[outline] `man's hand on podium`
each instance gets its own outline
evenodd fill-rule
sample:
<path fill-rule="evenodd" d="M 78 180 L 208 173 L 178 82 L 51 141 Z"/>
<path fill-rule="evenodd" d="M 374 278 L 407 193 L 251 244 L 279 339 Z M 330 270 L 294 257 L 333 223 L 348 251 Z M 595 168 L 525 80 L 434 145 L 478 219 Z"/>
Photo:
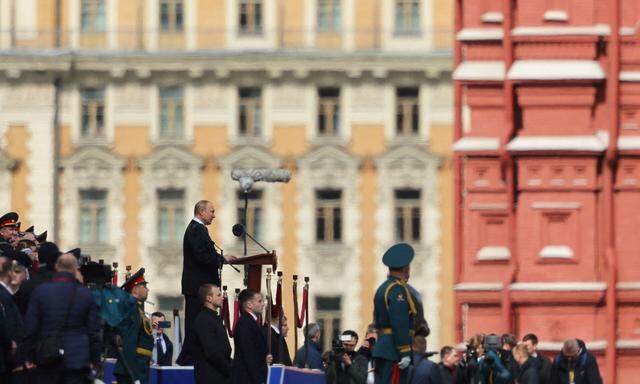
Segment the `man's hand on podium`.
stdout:
<path fill-rule="evenodd" d="M 225 255 L 223 256 L 227 263 L 232 262 L 238 260 L 238 257 L 237 257 L 233 255 Z"/>

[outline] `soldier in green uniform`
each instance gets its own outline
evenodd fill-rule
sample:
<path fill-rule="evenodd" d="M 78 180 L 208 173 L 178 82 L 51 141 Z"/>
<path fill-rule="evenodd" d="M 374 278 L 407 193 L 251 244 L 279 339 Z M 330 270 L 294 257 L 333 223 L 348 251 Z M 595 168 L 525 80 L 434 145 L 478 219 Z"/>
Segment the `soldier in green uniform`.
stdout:
<path fill-rule="evenodd" d="M 150 361 L 154 344 L 151 323 L 144 312 L 144 301 L 146 300 L 148 293 L 147 283 L 144 278 L 144 269 L 141 269 L 129 279 L 125 283 L 122 287 L 136 299 L 136 310 L 130 311 L 130 315 L 125 318 L 117 327 L 117 330 L 122 339 L 122 355 L 118 360 L 114 369 L 114 376 L 116 377 L 118 384 L 131 383 L 138 381 L 142 384 L 146 384 L 148 381 Z"/>
<path fill-rule="evenodd" d="M 375 383 L 380 384 L 406 384 L 408 377 L 408 368 L 411 363 L 411 349 L 412 339 L 415 333 L 417 312 L 415 299 L 411 293 L 411 289 L 407 283 L 410 273 L 410 264 L 414 256 L 414 250 L 409 244 L 401 243 L 391 247 L 383 256 L 383 262 L 389 269 L 387 280 L 380 285 L 375 294 L 374 301 L 374 322 L 378 332 L 378 339 L 372 355 L 375 359 Z"/>

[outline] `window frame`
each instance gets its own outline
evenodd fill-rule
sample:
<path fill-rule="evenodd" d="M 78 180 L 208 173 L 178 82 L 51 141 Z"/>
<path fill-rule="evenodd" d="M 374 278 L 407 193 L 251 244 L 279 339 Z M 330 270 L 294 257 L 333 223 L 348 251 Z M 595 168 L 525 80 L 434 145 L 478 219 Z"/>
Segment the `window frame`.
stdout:
<path fill-rule="evenodd" d="M 323 33 L 340 32 L 342 28 L 342 7 L 341 0 L 316 0 L 317 13 L 316 16 L 316 27 L 318 32 Z M 326 22 L 322 22 L 324 19 Z"/>
<path fill-rule="evenodd" d="M 262 88 L 250 87 L 238 89 L 238 137 L 262 137 L 264 129 L 262 98 L 263 95 Z M 248 95 L 243 96 L 243 92 L 249 93 L 257 91 L 257 96 Z"/>
<path fill-rule="evenodd" d="M 421 19 L 422 15 L 422 0 L 394 0 L 394 34 L 397 36 L 416 36 L 422 33 Z M 417 16 L 412 12 L 417 8 Z M 402 18 L 398 17 L 402 14 Z M 417 24 L 413 25 L 415 21 Z"/>
<path fill-rule="evenodd" d="M 393 216 L 394 224 L 394 239 L 397 241 L 412 243 L 418 243 L 422 241 L 422 217 L 423 211 L 421 202 L 422 194 L 422 189 L 402 188 L 404 189 L 394 189 L 394 212 Z M 399 197 L 399 193 L 417 193 L 417 197 Z M 399 221 L 402 221 L 402 234 L 399 230 Z M 413 227 L 417 224 L 417 228 Z"/>
<path fill-rule="evenodd" d="M 109 231 L 108 218 L 108 197 L 109 191 L 105 189 L 88 188 L 90 189 L 80 189 L 78 192 L 79 196 L 78 205 L 78 244 L 108 244 Z M 83 239 L 83 210 L 89 209 L 89 227 L 89 239 Z M 99 221 L 100 210 L 103 210 L 104 220 L 104 233 L 100 234 Z M 92 193 L 97 193 L 101 194 L 100 199 L 82 197 Z"/>
<path fill-rule="evenodd" d="M 261 189 L 254 189 L 249 192 L 247 211 L 247 222 L 244 224 L 247 232 L 260 241 L 262 235 L 264 220 L 264 191 Z M 244 192 L 241 190 L 237 190 L 236 194 L 237 200 L 237 207 L 236 211 L 237 219 L 237 223 L 243 223 L 244 207 Z"/>
<path fill-rule="evenodd" d="M 100 139 L 105 138 L 106 122 L 106 103 L 105 99 L 106 91 L 104 88 L 84 88 L 80 90 L 80 137 L 83 139 Z M 90 92 L 94 92 L 101 97 L 89 96 Z"/>
<path fill-rule="evenodd" d="M 395 91 L 395 122 L 395 135 L 399 137 L 417 137 L 420 133 L 420 120 L 421 116 L 420 99 L 420 87 L 412 87 L 398 87 Z M 413 93 L 415 91 L 415 96 L 401 95 L 401 93 Z"/>
<path fill-rule="evenodd" d="M 324 189 L 316 189 L 315 224 L 315 239 L 316 243 L 330 244 L 335 243 L 341 243 L 343 240 L 343 229 L 342 190 Z M 323 193 L 339 193 L 339 198 L 324 198 L 320 196 Z M 322 232 L 322 238 L 319 236 Z M 322 226 L 322 231 L 319 230 Z"/>
<path fill-rule="evenodd" d="M 327 297 L 317 297 L 315 299 L 316 309 L 316 313 L 315 317 L 316 321 L 320 326 L 322 335 L 321 339 L 323 350 L 330 350 L 331 348 L 334 337 L 341 334 L 342 324 L 342 307 L 343 299 L 341 296 Z M 321 308 L 319 304 L 322 299 L 338 299 L 338 308 L 328 309 Z M 334 327 L 334 321 L 338 322 L 337 327 Z"/>
<path fill-rule="evenodd" d="M 156 190 L 157 196 L 157 229 L 156 233 L 157 237 L 157 244 L 163 246 L 179 246 L 181 239 L 181 231 L 184 227 L 184 221 L 186 216 L 185 207 L 185 199 L 186 191 L 182 188 L 160 188 Z M 163 241 L 163 237 L 161 233 L 162 212 L 165 208 L 168 212 L 167 225 L 167 239 Z M 162 194 L 176 193 L 177 192 L 182 196 L 176 197 L 163 197 Z M 178 215 L 181 210 L 182 220 L 178 222 L 177 214 Z"/>
<path fill-rule="evenodd" d="M 180 86 L 172 86 L 168 87 L 160 87 L 158 91 L 158 137 L 161 139 L 184 139 L 185 135 L 185 113 L 184 88 Z M 167 125 L 166 130 L 163 124 L 163 113 L 165 113 L 165 108 L 167 115 Z M 176 119 L 176 113 L 178 106 L 181 110 L 181 119 Z M 168 95 L 172 92 L 176 93 L 173 95 Z"/>
<path fill-rule="evenodd" d="M 102 33 L 106 32 L 106 0 L 80 0 L 80 24 L 81 32 L 86 33 Z M 100 12 L 102 13 L 102 19 L 99 18 Z M 100 24 L 97 23 L 101 20 Z"/>
<path fill-rule="evenodd" d="M 341 107 L 340 103 L 341 99 L 341 92 L 340 88 L 318 88 L 317 123 L 317 137 L 338 137 L 341 133 Z M 326 93 L 332 92 L 337 91 L 335 96 L 327 96 Z M 329 114 L 325 113 L 330 110 Z"/>
<path fill-rule="evenodd" d="M 264 9 L 265 3 L 261 0 L 238 0 L 238 33 L 241 35 L 262 35 L 264 30 Z M 243 25 L 243 16 L 247 22 Z M 243 8 L 247 10 L 243 13 Z"/>
<path fill-rule="evenodd" d="M 184 0 L 160 0 L 159 3 L 158 15 L 159 19 L 159 29 L 161 33 L 176 33 L 184 31 L 184 21 L 185 15 Z M 165 4 L 167 8 L 167 21 L 166 26 L 163 20 L 163 7 Z M 177 12 L 179 8 L 181 12 Z"/>

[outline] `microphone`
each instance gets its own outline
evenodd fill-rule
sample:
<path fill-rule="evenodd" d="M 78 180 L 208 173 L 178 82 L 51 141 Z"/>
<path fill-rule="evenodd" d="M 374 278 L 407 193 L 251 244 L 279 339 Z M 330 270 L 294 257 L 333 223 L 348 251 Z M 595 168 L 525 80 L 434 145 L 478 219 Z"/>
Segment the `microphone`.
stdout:
<path fill-rule="evenodd" d="M 235 224 L 232 228 L 232 233 L 237 237 L 242 237 L 245 233 L 246 232 L 245 227 L 241 224 Z"/>
<path fill-rule="evenodd" d="M 289 171 L 282 169 L 274 169 L 261 168 L 257 169 L 234 169 L 231 173 L 231 178 L 236 181 L 239 181 L 242 189 L 246 192 L 250 190 L 255 182 L 261 181 L 268 182 L 289 182 L 291 178 L 291 174 Z"/>

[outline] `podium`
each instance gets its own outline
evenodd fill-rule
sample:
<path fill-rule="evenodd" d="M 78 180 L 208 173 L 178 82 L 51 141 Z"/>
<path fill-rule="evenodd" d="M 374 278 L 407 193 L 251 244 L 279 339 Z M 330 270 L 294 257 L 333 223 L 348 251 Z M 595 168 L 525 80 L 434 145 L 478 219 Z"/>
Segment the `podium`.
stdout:
<path fill-rule="evenodd" d="M 274 272 L 277 268 L 277 256 L 275 251 L 259 254 L 238 258 L 237 260 L 227 263 L 233 265 L 244 265 L 248 267 L 248 272 L 247 287 L 255 292 L 261 292 L 262 266 L 265 265 L 271 265 Z"/>

